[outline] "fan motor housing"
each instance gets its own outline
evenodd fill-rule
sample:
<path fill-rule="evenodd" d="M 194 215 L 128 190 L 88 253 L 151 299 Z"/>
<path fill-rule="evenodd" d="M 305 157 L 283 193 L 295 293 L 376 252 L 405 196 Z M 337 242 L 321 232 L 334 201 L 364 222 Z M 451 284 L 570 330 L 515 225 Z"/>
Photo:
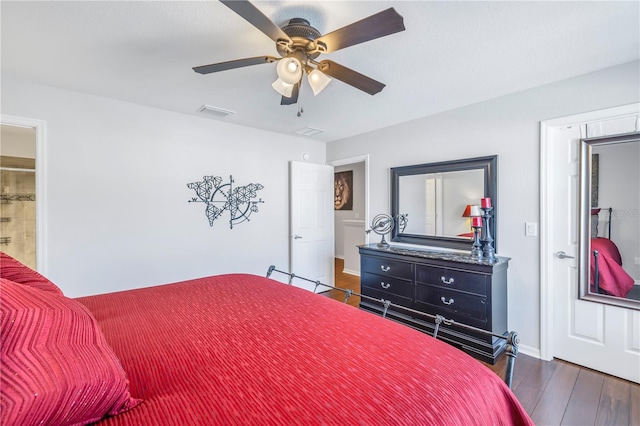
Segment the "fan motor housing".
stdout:
<path fill-rule="evenodd" d="M 315 40 L 321 36 L 320 32 L 315 28 L 310 25 L 309 21 L 302 18 L 292 18 L 282 29 L 290 38 L 293 42 L 292 45 L 287 47 L 277 44 L 277 49 L 279 54 L 284 57 L 288 55 L 292 51 L 301 50 L 307 53 L 307 57 L 314 59 L 321 54 L 317 51 L 315 51 L 316 47 Z"/>

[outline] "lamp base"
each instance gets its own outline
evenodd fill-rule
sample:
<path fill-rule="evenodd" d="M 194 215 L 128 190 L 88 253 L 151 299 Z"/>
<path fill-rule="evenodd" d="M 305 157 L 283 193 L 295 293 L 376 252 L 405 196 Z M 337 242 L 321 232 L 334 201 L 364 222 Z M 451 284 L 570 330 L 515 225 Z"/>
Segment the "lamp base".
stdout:
<path fill-rule="evenodd" d="M 479 237 L 480 231 L 482 227 L 477 226 L 473 226 L 474 235 L 473 239 L 474 238 L 471 251 L 471 257 L 478 259 L 482 258 L 483 256 L 483 252 L 481 243 Z"/>

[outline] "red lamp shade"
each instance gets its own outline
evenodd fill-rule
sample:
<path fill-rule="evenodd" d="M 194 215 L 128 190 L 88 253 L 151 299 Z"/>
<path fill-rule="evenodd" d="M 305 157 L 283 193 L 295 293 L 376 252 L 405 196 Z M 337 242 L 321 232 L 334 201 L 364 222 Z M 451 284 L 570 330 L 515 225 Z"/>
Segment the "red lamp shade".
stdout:
<path fill-rule="evenodd" d="M 477 217 L 482 216 L 482 212 L 479 206 L 475 205 L 467 205 L 463 213 L 462 217 Z"/>

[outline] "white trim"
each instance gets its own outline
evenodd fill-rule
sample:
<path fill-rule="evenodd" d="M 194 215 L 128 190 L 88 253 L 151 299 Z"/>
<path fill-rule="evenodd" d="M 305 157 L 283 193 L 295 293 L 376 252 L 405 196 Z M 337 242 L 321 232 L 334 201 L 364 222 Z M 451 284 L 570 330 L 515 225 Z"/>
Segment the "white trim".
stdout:
<path fill-rule="evenodd" d="M 0 170 L 5 171 L 14 171 L 30 173 L 35 173 L 36 171 L 35 169 L 17 168 L 4 167 L 0 167 Z"/>
<path fill-rule="evenodd" d="M 549 139 L 547 135 L 550 130 L 550 125 L 543 121 L 540 130 L 541 137 L 540 158 L 540 244 L 539 250 L 540 276 L 540 357 L 544 360 L 550 360 L 552 351 L 551 344 L 552 338 L 552 334 L 549 329 L 553 314 L 551 307 L 553 306 L 552 293 L 549 287 L 550 278 L 548 276 L 550 269 L 548 263 L 547 254 L 549 250 L 550 231 L 549 220 L 550 216 L 548 211 L 547 202 L 549 195 L 549 181 L 548 179 L 550 158 Z"/>
<path fill-rule="evenodd" d="M 518 352 L 535 358 L 541 358 L 541 354 L 539 349 L 526 345 L 519 345 L 518 348 Z M 516 359 L 516 363 L 518 362 Z"/>
<path fill-rule="evenodd" d="M 549 210 L 548 201 L 551 190 L 552 177 L 549 168 L 550 145 L 553 141 L 550 133 L 555 129 L 563 128 L 581 125 L 596 121 L 600 121 L 623 116 L 637 114 L 640 109 L 640 103 L 626 105 L 564 117 L 542 121 L 540 129 L 541 140 L 540 147 L 540 280 L 540 358 L 547 360 L 552 359 L 554 354 L 552 325 L 553 319 L 553 292 L 551 288 L 551 275 L 550 261 L 553 254 L 553 249 L 550 245 L 551 238 L 552 220 L 553 216 Z"/>
<path fill-rule="evenodd" d="M 36 154 L 35 162 L 36 168 L 36 231 L 36 269 L 42 274 L 46 276 L 48 271 L 48 258 L 46 250 L 47 246 L 47 205 L 46 170 L 46 121 L 33 119 L 2 114 L 0 117 L 0 123 L 4 125 L 32 128 L 35 130 Z"/>
<path fill-rule="evenodd" d="M 369 192 L 369 175 L 370 171 L 369 162 L 369 154 L 365 154 L 341 159 L 339 159 L 327 162 L 327 165 L 330 165 L 334 167 L 350 164 L 364 162 L 364 184 L 365 188 L 364 193 L 365 199 L 364 214 L 364 218 L 365 228 L 369 222 L 370 224 L 369 213 L 369 205 L 370 201 Z M 365 232 L 365 244 L 369 244 L 369 234 Z"/>

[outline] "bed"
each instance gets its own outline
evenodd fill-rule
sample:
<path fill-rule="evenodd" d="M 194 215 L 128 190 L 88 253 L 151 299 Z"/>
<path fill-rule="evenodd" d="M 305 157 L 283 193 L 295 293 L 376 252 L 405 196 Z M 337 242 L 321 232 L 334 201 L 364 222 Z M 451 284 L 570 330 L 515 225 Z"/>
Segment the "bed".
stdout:
<path fill-rule="evenodd" d="M 593 208 L 591 211 L 591 241 L 590 280 L 590 286 L 591 292 L 625 298 L 634 285 L 634 279 L 622 268 L 622 258 L 618 248 L 615 243 L 611 240 L 611 226 L 612 208 L 607 208 L 608 214 L 607 225 L 607 237 L 599 236 L 598 232 L 601 208 Z"/>
<path fill-rule="evenodd" d="M 52 282 L 3 255 L 0 267 L 2 290 L 2 327 L 1 424 L 84 424 L 97 421 L 99 425 L 217 425 L 254 424 L 347 425 L 351 424 L 462 425 L 533 424 L 507 385 L 488 368 L 459 350 L 418 331 L 329 298 L 269 278 L 247 274 L 228 274 L 151 287 L 73 299 L 66 298 Z"/>

